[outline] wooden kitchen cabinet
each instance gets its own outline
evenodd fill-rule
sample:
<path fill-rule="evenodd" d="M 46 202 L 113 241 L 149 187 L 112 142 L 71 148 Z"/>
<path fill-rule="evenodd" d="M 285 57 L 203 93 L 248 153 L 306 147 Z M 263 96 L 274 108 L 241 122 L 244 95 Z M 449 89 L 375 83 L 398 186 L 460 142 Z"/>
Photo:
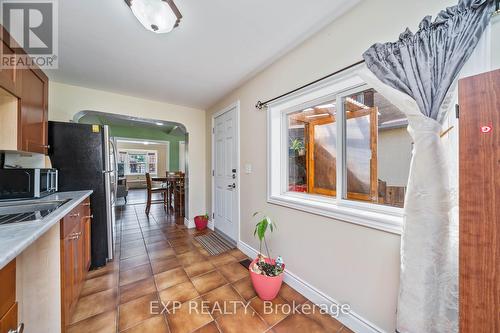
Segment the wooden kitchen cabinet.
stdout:
<path fill-rule="evenodd" d="M 40 68 L 0 68 L 0 150 L 29 152 L 47 154 L 48 150 L 48 78 Z M 9 35 L 1 25 L 0 28 L 4 33 L 0 38 L 0 51 L 5 55 L 15 54 L 24 55 L 22 49 L 12 48 Z"/>
<path fill-rule="evenodd" d="M 40 69 L 25 69 L 20 71 L 22 72 L 22 85 L 20 104 L 18 130 L 18 150 L 46 154 L 48 154 L 48 78 Z"/>
<path fill-rule="evenodd" d="M 18 304 L 14 303 L 8 311 L 0 320 L 0 333 L 10 333 L 14 332 L 19 333 L 21 333 L 16 330 L 18 327 Z"/>
<path fill-rule="evenodd" d="M 89 197 L 84 202 L 70 212 L 61 222 L 60 232 L 61 238 L 61 304 L 62 333 L 66 331 L 65 327 L 69 324 L 90 266 L 90 253 L 91 211 Z"/>
<path fill-rule="evenodd" d="M 18 325 L 18 312 L 16 298 L 16 261 L 14 260 L 2 269 L 0 271 L 0 333 L 8 333 L 10 330 L 15 331 Z"/>
<path fill-rule="evenodd" d="M 2 66 L 0 66 L 0 86 L 4 88 L 7 91 L 15 96 L 20 96 L 21 90 L 21 86 L 22 76 L 19 68 L 5 68 Z M 14 48 L 19 45 L 11 40 L 10 36 L 2 26 L 0 26 L 1 31 L 0 36 L 0 52 L 2 52 L 2 55 L 9 56 L 13 56 L 16 52 Z"/>

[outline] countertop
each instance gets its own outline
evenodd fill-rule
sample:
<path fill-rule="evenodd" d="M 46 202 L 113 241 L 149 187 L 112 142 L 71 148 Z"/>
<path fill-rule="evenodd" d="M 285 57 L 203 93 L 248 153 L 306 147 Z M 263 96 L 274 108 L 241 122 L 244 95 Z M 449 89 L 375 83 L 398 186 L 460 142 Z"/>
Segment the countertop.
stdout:
<path fill-rule="evenodd" d="M 22 253 L 28 247 L 32 244 L 55 224 L 57 223 L 73 209 L 91 195 L 93 191 L 82 191 L 64 192 L 56 193 L 41 199 L 39 201 L 61 200 L 72 199 L 40 220 L 31 222 L 24 222 L 5 225 L 0 225 L 0 270 L 12 260 Z"/>

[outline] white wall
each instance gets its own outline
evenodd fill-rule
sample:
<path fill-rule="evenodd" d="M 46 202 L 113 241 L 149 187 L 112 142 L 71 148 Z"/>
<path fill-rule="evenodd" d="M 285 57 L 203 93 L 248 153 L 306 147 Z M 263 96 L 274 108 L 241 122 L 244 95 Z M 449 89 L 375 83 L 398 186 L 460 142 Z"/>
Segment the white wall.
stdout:
<path fill-rule="evenodd" d="M 153 101 L 107 92 L 53 82 L 51 82 L 49 88 L 49 120 L 58 121 L 70 121 L 77 112 L 84 110 L 90 110 L 148 118 L 176 122 L 184 124 L 189 134 L 189 218 L 206 213 L 206 202 L 205 193 L 206 179 L 205 132 L 206 128 L 205 121 L 205 111 L 182 106 Z"/>
<path fill-rule="evenodd" d="M 211 151 L 210 134 L 211 114 L 240 99 L 241 105 L 241 165 L 252 164 L 253 174 L 241 173 L 241 240 L 254 248 L 258 248 L 258 242 L 253 236 L 254 222 L 251 217 L 254 211 L 263 211 L 276 219 L 279 229 L 272 237 L 273 254 L 283 256 L 289 270 L 334 299 L 351 304 L 354 311 L 388 332 L 393 332 L 395 328 L 396 309 L 399 274 L 399 260 L 400 236 L 302 212 L 266 203 L 266 112 L 256 110 L 254 106 L 258 100 L 266 100 L 356 62 L 362 59 L 362 53 L 375 42 L 395 41 L 407 26 L 415 31 L 421 19 L 428 14 L 434 15 L 448 6 L 456 4 L 457 0 L 365 0 L 332 24 L 210 107 L 207 116 L 207 165 L 210 165 Z M 207 168 L 207 207 L 211 207 L 211 172 Z"/>

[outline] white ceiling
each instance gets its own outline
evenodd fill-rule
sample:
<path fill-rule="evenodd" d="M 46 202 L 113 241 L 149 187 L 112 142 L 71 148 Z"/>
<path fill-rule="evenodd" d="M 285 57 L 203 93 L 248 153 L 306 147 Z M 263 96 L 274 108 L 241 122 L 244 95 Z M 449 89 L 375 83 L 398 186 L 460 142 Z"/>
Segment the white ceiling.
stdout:
<path fill-rule="evenodd" d="M 184 17 L 179 27 L 170 33 L 158 35 L 145 30 L 123 0 L 59 0 L 59 70 L 48 71 L 49 77 L 55 81 L 199 108 L 207 108 L 227 93 L 335 19 L 359 1 L 336 0 L 175 0 Z"/>

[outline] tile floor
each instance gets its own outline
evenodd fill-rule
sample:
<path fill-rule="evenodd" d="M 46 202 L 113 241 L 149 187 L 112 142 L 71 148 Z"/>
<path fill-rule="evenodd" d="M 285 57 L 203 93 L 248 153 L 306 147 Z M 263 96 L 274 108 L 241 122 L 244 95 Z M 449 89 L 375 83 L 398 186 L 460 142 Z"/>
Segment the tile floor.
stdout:
<path fill-rule="evenodd" d="M 117 228 L 116 259 L 105 267 L 89 273 L 72 318 L 68 333 L 113 333 L 117 332 L 182 333 L 196 332 L 201 333 L 220 332 L 224 333 L 269 332 L 279 333 L 308 332 L 340 332 L 345 333 L 352 332 L 330 316 L 321 314 L 287 314 L 285 310 L 270 314 L 264 312 L 264 304 L 254 293 L 247 270 L 238 262 L 247 258 L 242 252 L 236 250 L 217 256 L 210 256 L 194 238 L 200 232 L 186 229 L 182 224 L 182 220 L 165 214 L 160 205 L 153 206 L 149 220 L 144 213 L 144 205 L 129 205 L 120 207 L 117 211 Z M 313 305 L 304 297 L 284 283 L 279 295 L 273 302 L 276 307 L 296 303 Z M 223 304 L 229 304 L 228 313 L 223 313 Z M 159 314 L 163 308 L 162 303 L 168 309 Z M 240 301 L 235 304 L 223 301 Z"/>

